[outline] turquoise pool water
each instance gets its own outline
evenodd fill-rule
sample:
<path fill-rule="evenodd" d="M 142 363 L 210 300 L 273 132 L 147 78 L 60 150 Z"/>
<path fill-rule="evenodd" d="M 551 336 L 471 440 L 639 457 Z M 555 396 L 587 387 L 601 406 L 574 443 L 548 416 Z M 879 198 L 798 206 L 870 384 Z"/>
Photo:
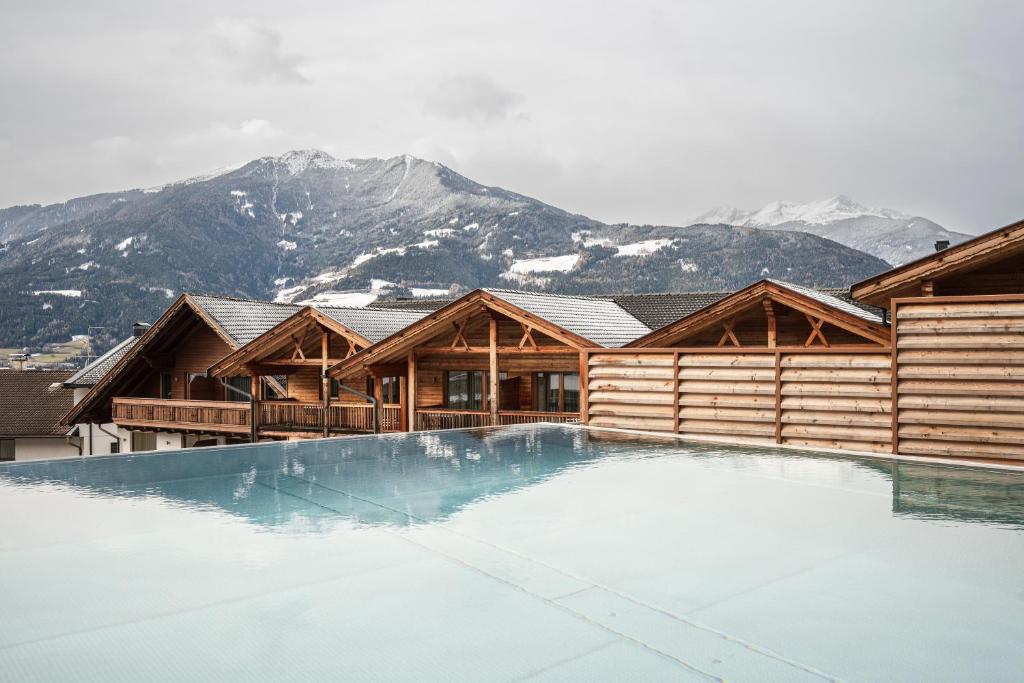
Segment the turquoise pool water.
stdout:
<path fill-rule="evenodd" d="M 343 439 L 20 464 L 0 465 L 0 679 L 112 681 L 213 680 L 477 681 L 882 680 L 1020 680 L 1024 669 L 1024 474 L 645 439 L 569 427 L 539 426 Z"/>

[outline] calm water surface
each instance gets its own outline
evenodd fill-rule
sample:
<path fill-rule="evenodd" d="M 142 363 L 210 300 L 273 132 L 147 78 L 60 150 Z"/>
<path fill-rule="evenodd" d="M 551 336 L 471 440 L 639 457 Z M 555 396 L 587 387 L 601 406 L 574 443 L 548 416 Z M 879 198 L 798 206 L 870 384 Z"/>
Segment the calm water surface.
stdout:
<path fill-rule="evenodd" d="M 544 426 L 359 438 L 3 465 L 0 475 L 0 680 L 157 681 L 161 680 L 546 681 L 811 680 L 1024 680 L 1024 478 L 1022 474 L 637 438 L 567 427 Z"/>

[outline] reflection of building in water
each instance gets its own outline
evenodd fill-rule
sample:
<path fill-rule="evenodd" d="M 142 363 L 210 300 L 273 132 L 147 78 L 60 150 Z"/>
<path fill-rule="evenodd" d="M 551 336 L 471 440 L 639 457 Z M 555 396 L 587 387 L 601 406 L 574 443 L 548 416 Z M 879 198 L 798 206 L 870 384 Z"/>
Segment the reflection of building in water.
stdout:
<path fill-rule="evenodd" d="M 967 522 L 979 522 L 1024 528 L 1024 473 L 910 463 L 893 463 L 893 511 L 897 515 L 931 519 L 943 519 Z"/>
<path fill-rule="evenodd" d="M 60 485 L 108 497 L 155 498 L 188 508 L 221 510 L 269 528 L 283 527 L 322 530 L 342 521 L 403 526 L 445 518 L 482 498 L 498 496 L 542 482 L 569 468 L 594 460 L 596 453 L 585 449 L 582 434 L 575 430 L 544 430 L 542 447 L 538 431 L 513 427 L 439 434 L 421 433 L 392 437 L 290 442 L 233 447 L 216 451 L 178 451 L 134 456 L 47 461 L 0 468 L 0 482 L 18 485 Z"/>

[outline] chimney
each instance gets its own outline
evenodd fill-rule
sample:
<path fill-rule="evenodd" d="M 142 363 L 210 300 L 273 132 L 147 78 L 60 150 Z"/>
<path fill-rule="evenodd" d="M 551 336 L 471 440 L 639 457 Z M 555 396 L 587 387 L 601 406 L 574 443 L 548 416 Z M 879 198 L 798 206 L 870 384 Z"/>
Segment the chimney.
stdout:
<path fill-rule="evenodd" d="M 143 322 L 135 321 L 132 326 L 132 331 L 133 337 L 137 338 L 142 336 L 150 326 L 150 324 Z"/>
<path fill-rule="evenodd" d="M 937 240 L 934 245 L 936 252 L 940 252 L 945 250 L 949 248 L 950 244 L 950 240 Z"/>

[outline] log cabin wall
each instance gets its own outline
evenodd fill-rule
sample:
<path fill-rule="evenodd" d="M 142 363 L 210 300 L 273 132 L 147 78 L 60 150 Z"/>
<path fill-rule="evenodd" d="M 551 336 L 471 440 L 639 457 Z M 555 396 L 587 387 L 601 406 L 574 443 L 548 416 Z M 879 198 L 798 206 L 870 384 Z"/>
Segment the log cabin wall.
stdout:
<path fill-rule="evenodd" d="M 1024 459 L 1024 295 L 1000 296 L 929 297 L 893 300 L 896 355 L 893 362 L 897 377 L 897 406 L 898 452 L 910 454 Z"/>
<path fill-rule="evenodd" d="M 777 444 L 884 452 L 891 450 L 890 356 L 886 350 L 815 350 L 786 349 L 745 352 L 712 352 L 707 349 L 631 349 L 627 351 L 592 351 L 587 355 L 588 425 L 639 429 L 727 439 L 736 443 Z"/>

